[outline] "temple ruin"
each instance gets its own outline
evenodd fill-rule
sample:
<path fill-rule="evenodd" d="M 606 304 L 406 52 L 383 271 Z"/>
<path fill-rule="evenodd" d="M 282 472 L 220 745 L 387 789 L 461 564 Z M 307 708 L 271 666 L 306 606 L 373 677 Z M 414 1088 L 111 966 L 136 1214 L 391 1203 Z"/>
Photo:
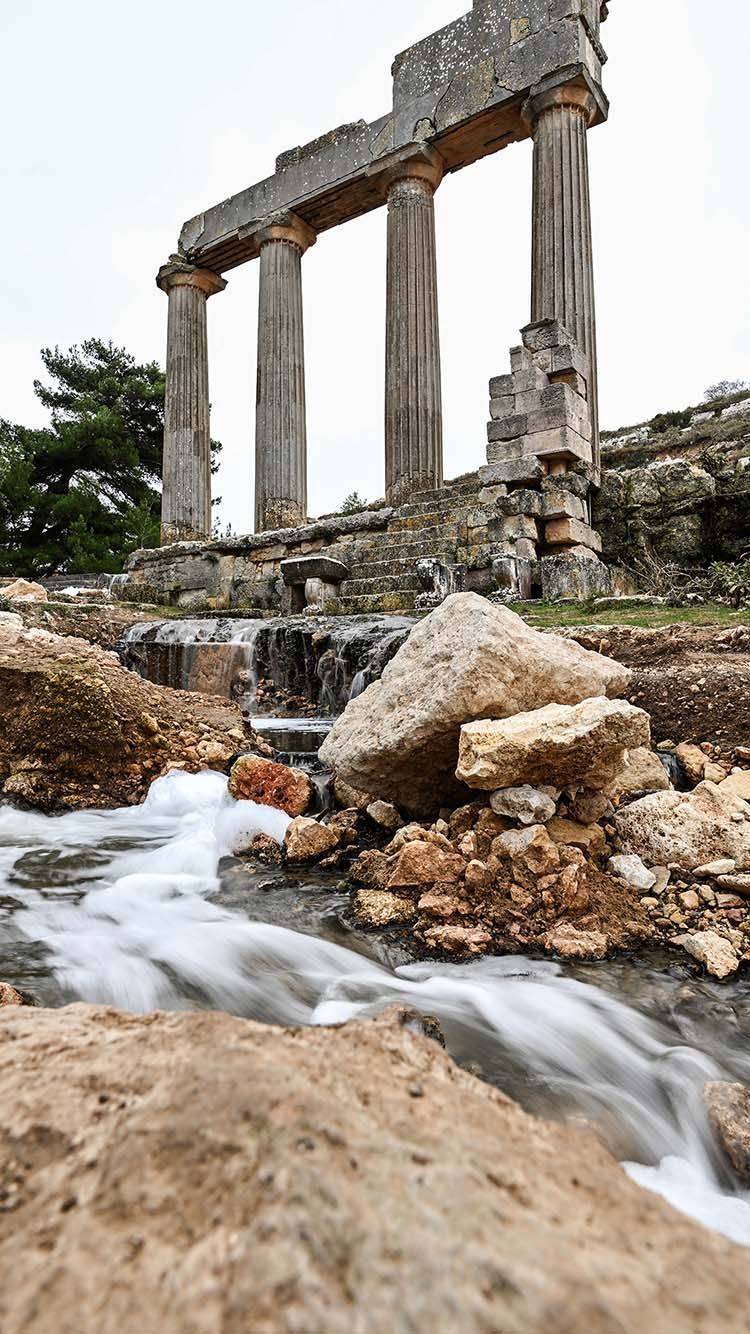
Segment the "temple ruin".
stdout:
<path fill-rule="evenodd" d="M 393 64 L 393 108 L 378 121 L 350 123 L 278 157 L 274 175 L 194 217 L 182 227 L 178 249 L 156 278 L 169 303 L 162 548 L 132 558 L 128 594 L 188 606 L 375 611 L 429 606 L 457 587 L 506 596 L 580 596 L 609 589 L 610 573 L 597 557 L 602 545 L 590 522 L 590 497 L 600 478 L 596 340 L 587 133 L 607 118 L 600 28 L 608 12 L 603 0 L 474 0 L 472 11 L 400 54 Z M 487 465 L 453 483 L 444 483 L 435 201 L 443 177 L 525 138 L 533 141 L 531 319 L 511 353 L 509 370 L 491 380 Z M 385 387 L 385 504 L 349 518 L 308 518 L 303 296 L 304 257 L 320 233 L 382 206 L 388 207 Z M 211 541 L 207 299 L 225 290 L 230 270 L 257 259 L 260 265 L 257 381 L 255 535 Z"/>

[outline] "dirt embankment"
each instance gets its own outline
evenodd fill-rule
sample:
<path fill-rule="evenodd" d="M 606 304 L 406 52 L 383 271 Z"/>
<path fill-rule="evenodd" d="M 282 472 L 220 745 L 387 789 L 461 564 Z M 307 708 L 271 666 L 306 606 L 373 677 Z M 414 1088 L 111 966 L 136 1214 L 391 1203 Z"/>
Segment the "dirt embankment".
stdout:
<path fill-rule="evenodd" d="M 96 807 L 108 808 L 142 802 L 152 781 L 175 765 L 194 771 L 207 767 L 223 770 L 236 752 L 254 748 L 267 753 L 268 748 L 243 721 L 239 710 L 224 700 L 171 690 L 145 681 L 123 668 L 115 654 L 83 640 L 21 627 L 16 616 L 0 616 L 0 794 L 12 800 L 22 800 L 45 812 Z"/>
<path fill-rule="evenodd" d="M 750 626 L 738 626 L 727 629 L 679 624 L 650 630 L 625 626 L 595 626 L 557 631 L 585 647 L 604 653 L 633 669 L 634 676 L 626 697 L 651 715 L 654 741 L 712 743 L 724 754 L 731 754 L 739 747 L 750 747 Z"/>
<path fill-rule="evenodd" d="M 134 1330 L 164 1334 L 353 1334 L 446 1334 L 611 1332 L 675 1334 L 746 1330 L 747 1253 L 692 1223 L 634 1184 L 591 1135 L 531 1118 L 496 1090 L 462 1070 L 401 1011 L 336 1029 L 278 1030 L 216 1013 L 178 1013 L 137 1017 L 78 1005 L 63 1011 L 8 1010 L 0 1052 L 0 1326 L 5 1334 L 95 1334 Z"/>

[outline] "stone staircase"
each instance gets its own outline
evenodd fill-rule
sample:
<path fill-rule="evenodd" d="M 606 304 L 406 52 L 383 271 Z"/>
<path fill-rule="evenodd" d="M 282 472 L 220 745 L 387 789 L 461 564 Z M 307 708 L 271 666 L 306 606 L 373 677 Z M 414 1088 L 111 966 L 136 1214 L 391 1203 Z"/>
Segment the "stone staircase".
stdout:
<path fill-rule="evenodd" d="M 340 589 L 340 611 L 347 614 L 368 613 L 376 611 L 409 612 L 414 610 L 415 600 L 422 589 L 416 571 L 417 560 L 432 556 L 447 564 L 455 564 L 462 559 L 470 540 L 470 515 L 477 509 L 479 484 L 476 474 L 435 490 L 416 493 L 409 502 L 396 510 L 385 534 L 379 534 L 377 542 L 353 543 L 347 554 L 351 577 L 342 583 Z"/>

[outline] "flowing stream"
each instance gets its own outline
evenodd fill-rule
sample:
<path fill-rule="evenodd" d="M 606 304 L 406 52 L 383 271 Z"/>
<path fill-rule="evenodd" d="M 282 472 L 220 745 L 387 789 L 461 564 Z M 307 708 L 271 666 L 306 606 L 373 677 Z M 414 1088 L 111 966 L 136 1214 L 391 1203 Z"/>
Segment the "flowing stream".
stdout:
<path fill-rule="evenodd" d="M 155 782 L 143 807 L 49 817 L 0 805 L 0 978 L 28 991 L 45 1006 L 81 1000 L 132 1009 L 216 1007 L 263 1021 L 290 1024 L 326 1024 L 371 1014 L 396 1001 L 440 1018 L 452 1054 L 542 1116 L 591 1121 L 636 1180 L 714 1230 L 750 1247 L 750 1193 L 742 1190 L 713 1142 L 701 1096 L 705 1081 L 724 1078 L 750 1083 L 750 987 L 746 981 L 727 987 L 701 981 L 670 959 L 661 966 L 621 963 L 572 967 L 520 958 L 493 958 L 466 965 L 412 962 L 392 941 L 353 930 L 346 919 L 347 898 L 334 878 L 240 863 L 233 855 L 257 831 L 282 839 L 288 818 L 268 808 L 231 801 L 222 775 L 174 773 Z"/>

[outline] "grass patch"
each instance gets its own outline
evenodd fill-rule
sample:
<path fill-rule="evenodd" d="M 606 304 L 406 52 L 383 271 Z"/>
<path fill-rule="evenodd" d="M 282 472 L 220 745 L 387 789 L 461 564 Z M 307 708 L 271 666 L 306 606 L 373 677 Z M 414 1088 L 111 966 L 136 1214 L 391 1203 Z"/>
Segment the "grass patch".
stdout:
<path fill-rule="evenodd" d="M 626 625 L 641 628 L 656 628 L 679 624 L 701 627 L 727 627 L 750 624 L 750 612 L 746 609 L 736 611 L 722 604 L 712 603 L 694 607 L 645 606 L 624 601 L 622 605 L 611 609 L 599 609 L 590 604 L 513 603 L 510 607 L 535 628 L 550 628 L 593 625 Z"/>

